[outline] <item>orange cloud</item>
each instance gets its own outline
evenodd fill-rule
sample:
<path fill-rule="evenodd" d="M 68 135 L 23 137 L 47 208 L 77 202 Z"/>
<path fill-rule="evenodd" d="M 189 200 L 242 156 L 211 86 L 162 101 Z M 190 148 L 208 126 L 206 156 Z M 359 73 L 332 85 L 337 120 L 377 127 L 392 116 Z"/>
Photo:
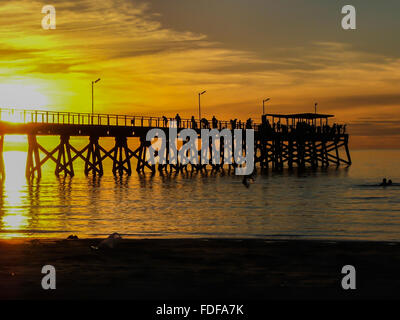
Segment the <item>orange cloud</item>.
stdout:
<path fill-rule="evenodd" d="M 398 87 L 400 82 L 400 59 L 356 50 L 350 45 L 337 42 L 311 42 L 302 46 L 282 47 L 272 46 L 270 51 L 262 53 L 246 48 L 240 50 L 230 48 L 221 42 L 211 41 L 207 34 L 199 34 L 189 30 L 179 31 L 163 26 L 159 21 L 160 14 L 152 12 L 150 3 L 112 0 L 56 1 L 54 5 L 57 11 L 57 30 L 42 30 L 41 25 L 43 1 L 20 0 L 0 3 L 0 105 L 5 106 L 29 107 L 90 112 L 90 81 L 100 76 L 102 80 L 96 85 L 95 98 L 96 111 L 104 113 L 127 113 L 134 114 L 173 115 L 179 111 L 185 118 L 197 113 L 197 92 L 206 88 L 207 94 L 203 96 L 203 114 L 209 117 L 215 115 L 220 118 L 260 118 L 262 98 L 272 97 L 267 106 L 268 111 L 279 113 L 312 111 L 315 100 L 319 102 L 319 111 L 336 114 L 336 121 L 349 122 L 349 127 L 358 138 L 368 136 L 372 129 L 381 132 L 374 144 L 389 137 L 397 136 L 399 127 L 383 121 L 389 119 L 395 122 L 400 120 Z M 374 121 L 363 121 L 367 116 Z M 366 145 L 355 139 L 360 146 Z M 396 139 L 388 138 L 391 144 Z"/>

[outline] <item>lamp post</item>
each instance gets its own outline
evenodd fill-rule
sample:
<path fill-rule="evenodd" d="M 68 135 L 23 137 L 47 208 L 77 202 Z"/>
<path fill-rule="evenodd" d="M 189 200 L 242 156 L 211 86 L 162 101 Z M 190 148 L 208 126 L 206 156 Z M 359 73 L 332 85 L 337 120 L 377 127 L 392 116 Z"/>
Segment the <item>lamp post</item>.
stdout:
<path fill-rule="evenodd" d="M 92 116 L 94 112 L 94 84 L 100 81 L 100 78 L 99 78 L 96 80 L 91 82 L 92 84 Z"/>
<path fill-rule="evenodd" d="M 204 92 L 198 93 L 199 109 L 199 120 L 201 120 L 201 95 L 205 94 L 206 92 L 207 91 L 202 91 Z"/>
<path fill-rule="evenodd" d="M 316 102 L 315 101 L 314 108 L 315 116 L 317 113 L 317 107 L 318 103 Z M 315 123 L 315 126 L 317 126 L 317 118 L 314 119 Z"/>
<path fill-rule="evenodd" d="M 269 98 L 265 99 L 263 101 L 263 116 L 265 113 L 265 102 L 267 102 L 271 99 Z"/>

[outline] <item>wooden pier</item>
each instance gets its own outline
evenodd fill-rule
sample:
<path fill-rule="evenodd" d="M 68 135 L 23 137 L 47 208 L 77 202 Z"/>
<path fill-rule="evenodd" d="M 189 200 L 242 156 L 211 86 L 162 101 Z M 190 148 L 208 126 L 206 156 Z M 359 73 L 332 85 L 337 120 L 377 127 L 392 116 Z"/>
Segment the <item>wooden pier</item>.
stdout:
<path fill-rule="evenodd" d="M 5 176 L 3 156 L 4 135 L 27 135 L 28 147 L 26 167 L 26 178 L 31 179 L 41 177 L 42 167 L 48 160 L 56 163 L 55 176 L 64 175 L 74 176 L 74 162 L 80 158 L 85 164 L 84 174 L 100 175 L 104 174 L 103 161 L 109 158 L 113 163 L 112 170 L 114 175 L 132 175 L 132 160 L 136 159 L 136 172 L 142 172 L 146 170 L 156 173 L 156 166 L 149 163 L 147 155 L 151 143 L 145 140 L 147 132 L 154 128 L 162 128 L 168 138 L 169 122 L 176 119 L 152 117 L 105 114 L 96 114 L 31 110 L 0 109 L 0 178 Z M 200 139 L 201 129 L 211 127 L 216 129 L 243 130 L 244 134 L 246 129 L 254 129 L 255 145 L 255 164 L 264 169 L 280 170 L 286 167 L 312 168 L 344 165 L 352 165 L 348 144 L 349 137 L 345 125 L 328 125 L 328 120 L 333 115 L 311 114 L 302 114 L 286 115 L 268 114 L 263 116 L 261 123 L 222 121 L 216 123 L 191 119 L 179 119 L 178 131 L 188 128 L 195 129 Z M 197 171 L 206 170 L 208 166 L 213 170 L 224 170 L 224 155 L 221 147 L 221 165 L 210 164 L 187 165 L 179 164 L 158 164 L 159 173 L 188 170 L 188 166 Z M 59 144 L 51 151 L 38 143 L 37 136 L 60 136 Z M 88 137 L 88 144 L 78 151 L 70 142 L 70 137 Z M 103 148 L 100 140 L 105 137 L 112 137 L 116 140 L 114 146 L 110 151 Z M 128 147 L 128 139 L 138 139 L 139 145 L 134 151 Z M 225 142 L 221 137 L 220 146 Z M 229 165 L 229 169 L 235 165 Z"/>
<path fill-rule="evenodd" d="M 315 168 L 320 167 L 327 167 L 331 164 L 338 166 L 342 164 L 347 165 L 351 165 L 351 158 L 348 144 L 349 136 L 346 132 L 346 125 L 342 125 L 334 124 L 330 126 L 327 120 L 334 115 L 330 115 L 307 113 L 302 114 L 283 115 L 279 114 L 267 114 L 262 117 L 262 125 L 258 127 L 256 138 L 256 157 L 255 162 L 260 164 L 261 168 L 268 168 L 281 169 L 285 166 L 291 169 L 295 166 L 302 168 L 309 167 Z M 272 119 L 271 123 L 268 118 Z M 343 151 L 344 155 L 340 155 Z"/>

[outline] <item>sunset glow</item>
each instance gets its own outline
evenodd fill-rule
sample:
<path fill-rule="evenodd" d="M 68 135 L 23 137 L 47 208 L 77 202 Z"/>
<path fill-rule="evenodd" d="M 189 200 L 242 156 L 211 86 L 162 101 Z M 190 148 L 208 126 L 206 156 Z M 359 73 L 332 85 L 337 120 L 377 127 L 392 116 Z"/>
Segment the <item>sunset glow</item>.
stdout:
<path fill-rule="evenodd" d="M 340 29 L 340 5 L 326 4 L 326 10 L 320 13 L 321 19 L 312 22 L 311 13 L 318 9 L 312 0 L 313 9 L 308 10 L 306 5 L 300 14 L 284 4 L 278 6 L 272 1 L 255 2 L 252 7 L 246 7 L 248 21 L 244 24 L 241 14 L 245 2 L 230 4 L 216 1 L 209 7 L 189 1 L 184 2 L 172 1 L 170 6 L 161 0 L 145 1 L 87 0 L 78 2 L 63 0 L 54 2 L 57 13 L 57 29 L 44 31 L 41 27 L 43 1 L 15 0 L 0 4 L 1 29 L 0 64 L 0 106 L 33 109 L 91 112 L 91 82 L 101 76 L 101 80 L 95 87 L 95 112 L 109 113 L 174 116 L 177 112 L 188 118 L 197 114 L 197 92 L 206 88 L 207 94 L 202 99 L 202 113 L 210 119 L 214 114 L 218 119 L 247 118 L 260 119 L 262 102 L 266 94 L 271 98 L 266 107 L 267 112 L 285 113 L 313 111 L 314 100 L 319 102 L 319 111 L 336 115 L 336 121 L 348 123 L 352 138 L 351 144 L 356 147 L 400 147 L 398 136 L 400 116 L 398 86 L 400 78 L 400 59 L 395 48 L 378 36 L 371 40 L 367 34 L 384 32 L 389 40 L 385 25 L 391 21 L 381 16 L 381 23 L 366 26 L 354 32 L 346 32 Z M 365 4 L 364 19 L 373 19 L 374 6 Z M 177 12 L 191 12 L 195 4 L 198 14 L 193 20 Z M 389 0 L 390 11 L 396 11 L 397 3 Z"/>

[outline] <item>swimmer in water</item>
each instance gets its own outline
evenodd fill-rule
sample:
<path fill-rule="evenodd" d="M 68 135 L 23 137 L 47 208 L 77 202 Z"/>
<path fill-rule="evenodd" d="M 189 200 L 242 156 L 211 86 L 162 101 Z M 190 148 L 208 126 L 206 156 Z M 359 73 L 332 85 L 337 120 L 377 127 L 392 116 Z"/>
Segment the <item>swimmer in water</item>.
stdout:
<path fill-rule="evenodd" d="M 381 186 L 387 186 L 387 181 L 385 177 L 380 185 Z"/>

